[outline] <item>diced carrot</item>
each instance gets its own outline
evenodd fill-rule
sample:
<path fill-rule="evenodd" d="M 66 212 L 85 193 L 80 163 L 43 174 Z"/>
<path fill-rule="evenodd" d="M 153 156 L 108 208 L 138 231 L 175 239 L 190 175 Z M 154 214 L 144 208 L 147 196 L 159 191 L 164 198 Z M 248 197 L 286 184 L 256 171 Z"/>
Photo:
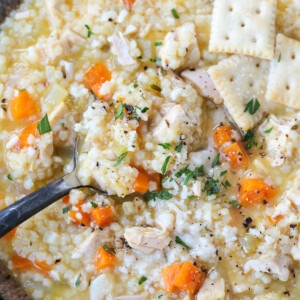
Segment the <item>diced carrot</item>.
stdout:
<path fill-rule="evenodd" d="M 62 200 L 63 204 L 68 205 L 70 204 L 70 195 L 69 194 L 65 196 L 62 198 Z"/>
<path fill-rule="evenodd" d="M 213 135 L 212 133 L 214 143 L 215 143 L 216 148 L 220 148 L 221 146 L 227 142 L 231 142 L 232 140 L 232 131 L 234 130 L 232 126 L 226 125 L 222 125 L 220 126 L 219 126 L 213 130 Z"/>
<path fill-rule="evenodd" d="M 85 203 L 83 201 L 79 201 L 75 206 L 75 208 L 72 207 L 71 210 L 69 210 L 68 214 L 71 219 L 76 223 L 80 225 L 88 227 L 89 226 L 91 221 L 90 214 L 83 212 L 81 206 L 81 205 Z"/>
<path fill-rule="evenodd" d="M 243 146 L 238 142 L 234 142 L 224 147 L 221 151 L 225 158 L 233 168 L 247 168 L 248 164 L 248 156 Z"/>
<path fill-rule="evenodd" d="M 28 144 L 28 139 L 31 134 L 34 137 L 38 137 L 39 135 L 38 128 L 37 130 L 37 125 L 39 121 L 35 121 L 37 122 L 31 123 L 24 128 L 20 133 L 19 135 L 19 139 L 13 147 L 13 149 L 12 150 L 16 152 L 19 151 L 24 148 L 30 146 L 29 142 Z"/>
<path fill-rule="evenodd" d="M 40 270 L 44 272 L 50 272 L 52 270 L 52 266 L 48 264 L 44 261 L 35 260 L 33 263 L 34 267 L 35 267 Z"/>
<path fill-rule="evenodd" d="M 39 112 L 39 106 L 27 90 L 20 90 L 18 96 L 17 96 L 11 100 L 10 106 L 9 109 L 11 116 L 13 120 L 18 120 L 29 117 L 35 115 Z"/>
<path fill-rule="evenodd" d="M 103 207 L 100 207 L 92 208 L 91 214 L 92 218 L 96 223 L 98 226 L 103 228 L 104 227 L 110 225 L 113 220 L 114 216 L 114 212 L 112 208 L 113 207 L 107 206 Z"/>
<path fill-rule="evenodd" d="M 162 276 L 164 281 L 164 285 L 167 292 L 169 293 L 173 293 L 178 291 L 178 289 L 175 285 L 174 283 L 183 265 L 182 263 L 176 263 L 172 264 L 163 268 L 162 271 Z"/>
<path fill-rule="evenodd" d="M 103 83 L 110 80 L 111 78 L 111 73 L 108 69 L 103 63 L 99 62 L 91 66 L 91 68 L 86 71 L 84 75 L 83 82 L 86 88 L 90 90 L 101 99 L 105 96 L 100 93 L 100 89 Z"/>
<path fill-rule="evenodd" d="M 28 270 L 33 267 L 33 265 L 31 261 L 27 258 L 24 258 L 20 256 L 17 254 L 16 254 L 12 256 L 11 260 L 12 266 L 12 270 L 15 271 L 24 271 Z"/>
<path fill-rule="evenodd" d="M 276 195 L 276 189 L 272 186 L 268 185 L 263 179 L 259 178 L 244 178 L 241 183 L 240 189 L 239 192 L 239 201 L 242 206 L 249 206 L 261 204 Z"/>
<path fill-rule="evenodd" d="M 128 9 L 131 10 L 133 5 L 135 2 L 135 0 L 123 0 L 123 2 Z"/>
<path fill-rule="evenodd" d="M 138 170 L 138 174 L 136 179 L 133 185 L 133 188 L 135 192 L 144 193 L 148 191 L 149 187 L 149 181 L 147 173 L 144 172 L 139 169 Z"/>
<path fill-rule="evenodd" d="M 107 267 L 113 267 L 116 261 L 116 258 L 114 253 L 109 252 L 102 247 L 98 249 L 96 256 L 96 268 L 97 272 Z"/>
<path fill-rule="evenodd" d="M 203 282 L 205 278 L 205 274 L 197 267 L 187 260 L 182 266 L 178 274 L 175 279 L 174 284 L 180 291 L 185 291 L 192 295 L 194 295 L 199 289 Z"/>

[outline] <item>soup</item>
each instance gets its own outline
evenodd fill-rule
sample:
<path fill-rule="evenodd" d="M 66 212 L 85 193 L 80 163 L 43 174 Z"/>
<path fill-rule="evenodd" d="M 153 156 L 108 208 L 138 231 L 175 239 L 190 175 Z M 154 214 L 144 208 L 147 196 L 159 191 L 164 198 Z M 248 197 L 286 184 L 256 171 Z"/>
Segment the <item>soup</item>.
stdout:
<path fill-rule="evenodd" d="M 299 237 L 299 113 L 297 80 L 300 74 L 298 56 L 300 47 L 299 8 L 297 1 L 270 0 L 258 1 L 190 0 L 159 1 L 143 0 L 89 1 L 65 0 L 38 1 L 26 0 L 5 19 L 0 28 L 0 73 L 1 182 L 0 209 L 5 208 L 19 199 L 72 170 L 72 151 L 78 135 L 83 140 L 78 157 L 79 164 L 77 175 L 83 185 L 95 185 L 107 194 L 87 188 L 75 189 L 66 196 L 22 224 L 0 239 L 0 257 L 7 265 L 12 275 L 33 299 L 292 299 L 299 299 L 300 246 Z"/>

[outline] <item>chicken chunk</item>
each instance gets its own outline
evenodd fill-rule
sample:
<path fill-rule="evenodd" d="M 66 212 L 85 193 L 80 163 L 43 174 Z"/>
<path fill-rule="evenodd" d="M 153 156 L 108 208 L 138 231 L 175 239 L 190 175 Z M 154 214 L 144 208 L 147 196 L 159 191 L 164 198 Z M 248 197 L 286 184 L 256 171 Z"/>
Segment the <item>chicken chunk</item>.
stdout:
<path fill-rule="evenodd" d="M 160 230 L 156 228 L 148 227 L 130 227 L 125 229 L 124 236 L 128 243 L 131 247 L 144 253 L 149 254 L 157 250 L 161 250 L 168 246 L 171 240 L 168 232 Z"/>
<path fill-rule="evenodd" d="M 176 70 L 180 67 L 188 67 L 198 62 L 200 58 L 200 53 L 196 37 L 195 27 L 193 23 L 187 22 L 182 25 L 174 30 L 173 30 L 167 34 L 163 42 L 163 45 L 160 50 L 159 54 L 161 58 L 163 68 Z"/>

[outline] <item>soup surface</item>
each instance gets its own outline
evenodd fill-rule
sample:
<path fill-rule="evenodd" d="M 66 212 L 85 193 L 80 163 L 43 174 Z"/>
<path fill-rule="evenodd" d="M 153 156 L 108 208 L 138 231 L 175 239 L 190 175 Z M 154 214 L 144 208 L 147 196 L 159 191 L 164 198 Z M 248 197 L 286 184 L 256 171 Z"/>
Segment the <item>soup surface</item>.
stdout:
<path fill-rule="evenodd" d="M 49 182 L 72 171 L 72 150 L 79 135 L 83 141 L 79 151 L 77 175 L 83 185 L 94 185 L 108 194 L 102 194 L 88 188 L 77 189 L 22 224 L 0 239 L 0 259 L 4 261 L 17 281 L 33 299 L 210 299 L 300 299 L 300 234 L 299 112 L 300 44 L 300 8 L 298 0 L 197 0 L 117 0 L 113 1 L 97 0 L 26 0 L 0 24 L 0 139 L 1 145 L 0 168 L 1 181 L 0 210 Z"/>

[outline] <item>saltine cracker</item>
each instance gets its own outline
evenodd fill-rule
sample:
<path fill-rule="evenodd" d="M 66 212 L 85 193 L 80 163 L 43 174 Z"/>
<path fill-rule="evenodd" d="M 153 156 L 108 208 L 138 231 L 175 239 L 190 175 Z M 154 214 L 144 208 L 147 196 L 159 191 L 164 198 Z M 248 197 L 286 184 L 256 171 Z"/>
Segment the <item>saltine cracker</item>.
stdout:
<path fill-rule="evenodd" d="M 278 34 L 276 38 L 276 50 L 274 58 L 270 63 L 270 71 L 268 79 L 266 98 L 269 101 L 283 104 L 286 106 L 291 107 L 296 109 L 300 109 L 300 83 L 299 85 L 300 77 L 300 41 L 295 40 L 287 37 L 282 34 Z"/>
<path fill-rule="evenodd" d="M 217 53 L 232 53 L 248 55 L 264 59 L 272 59 L 274 54 L 275 25 L 275 21 L 277 0 L 215 0 L 213 9 L 211 33 L 209 44 L 209 51 Z"/>
<path fill-rule="evenodd" d="M 224 100 L 224 104 L 236 124 L 244 131 L 252 128 L 263 118 L 263 108 L 265 105 L 266 80 L 269 70 L 269 61 L 242 55 L 233 55 L 228 58 L 221 61 L 217 64 L 208 68 L 208 74 L 209 74 L 221 96 Z M 248 111 L 244 111 L 247 104 L 251 99 L 257 99 L 261 105 L 257 112 L 251 116 Z"/>

